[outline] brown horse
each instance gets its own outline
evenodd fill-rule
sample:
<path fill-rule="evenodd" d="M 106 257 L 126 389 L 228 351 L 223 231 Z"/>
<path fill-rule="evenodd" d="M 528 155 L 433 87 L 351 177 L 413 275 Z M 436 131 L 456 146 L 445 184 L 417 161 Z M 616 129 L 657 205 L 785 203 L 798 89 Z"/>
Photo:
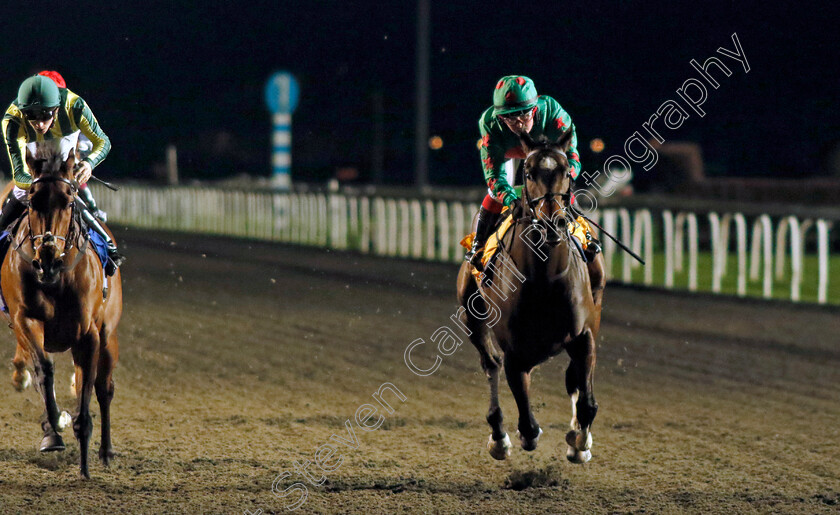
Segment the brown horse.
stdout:
<path fill-rule="evenodd" d="M 45 412 L 42 418 L 43 437 L 40 446 L 42 452 L 64 450 L 64 443 L 59 433 L 59 414 L 54 391 L 54 366 L 50 354 L 71 350 L 75 368 L 75 390 L 78 404 L 72 427 L 80 446 L 80 476 L 89 479 L 88 450 L 93 428 L 89 407 L 94 388 L 100 406 L 101 418 L 101 436 L 100 459 L 106 467 L 114 455 L 110 435 L 110 403 L 114 393 L 112 373 L 118 357 L 117 326 L 123 309 L 120 271 L 107 280 L 74 200 L 78 188 L 73 180 L 75 155 L 64 161 L 60 155 L 39 155 L 36 160 L 27 150 L 26 162 L 33 175 L 33 181 L 28 193 L 28 209 L 20 221 L 0 271 L 0 285 L 8 306 L 11 325 L 17 338 L 17 349 L 14 359 L 13 383 L 20 389 L 28 375 L 27 364 L 33 366 L 36 386 L 45 401 Z"/>
<path fill-rule="evenodd" d="M 462 316 L 472 343 L 479 351 L 482 366 L 490 384 L 490 406 L 487 419 L 492 431 L 487 448 L 495 459 L 504 460 L 510 453 L 510 440 L 503 427 L 503 418 L 498 399 L 499 370 L 502 365 L 519 411 L 518 431 L 522 448 L 528 451 L 536 449 L 541 430 L 531 410 L 529 398 L 530 374 L 535 366 L 566 350 L 571 359 L 566 374 L 566 388 L 572 403 L 571 429 L 566 436 L 568 447 L 566 455 L 570 462 L 581 463 L 590 460 L 592 439 L 590 429 L 598 408 L 593 392 L 596 342 L 600 321 L 601 284 L 596 285 L 594 298 L 584 254 L 569 234 L 566 219 L 570 196 L 571 176 L 566 153 L 571 143 L 571 131 L 567 131 L 555 142 L 535 142 L 525 133 L 521 138 L 527 154 L 523 169 L 525 179 L 522 204 L 513 212 L 516 220 L 503 239 L 495 263 L 490 264 L 480 286 L 473 277 L 470 264 L 465 262 L 461 267 L 458 279 L 458 295 Z"/>

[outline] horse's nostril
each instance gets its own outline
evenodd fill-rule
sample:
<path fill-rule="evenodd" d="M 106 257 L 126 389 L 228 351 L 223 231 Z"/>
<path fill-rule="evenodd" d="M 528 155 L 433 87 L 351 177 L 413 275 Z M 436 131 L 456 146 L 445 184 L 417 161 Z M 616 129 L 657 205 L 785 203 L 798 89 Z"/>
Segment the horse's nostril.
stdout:
<path fill-rule="evenodd" d="M 63 267 L 63 260 L 59 259 L 53 263 L 52 267 L 52 271 L 56 272 L 60 271 Z"/>
<path fill-rule="evenodd" d="M 37 271 L 41 271 L 42 269 L 42 267 L 40 261 L 36 260 L 33 260 L 32 263 L 33 269 L 34 267 Z"/>

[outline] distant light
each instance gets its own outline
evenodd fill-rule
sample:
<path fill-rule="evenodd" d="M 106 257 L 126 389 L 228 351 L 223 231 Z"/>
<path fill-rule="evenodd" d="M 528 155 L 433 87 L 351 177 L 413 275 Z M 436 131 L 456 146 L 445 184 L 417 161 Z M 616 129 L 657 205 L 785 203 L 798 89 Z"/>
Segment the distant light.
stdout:
<path fill-rule="evenodd" d="M 429 138 L 429 147 L 433 150 L 437 150 L 441 149 L 443 145 L 443 141 L 441 137 L 436 135 L 435 135 Z"/>
<path fill-rule="evenodd" d="M 596 138 L 590 141 L 590 149 L 595 153 L 599 153 L 603 151 L 605 147 L 603 140 L 599 138 Z"/>

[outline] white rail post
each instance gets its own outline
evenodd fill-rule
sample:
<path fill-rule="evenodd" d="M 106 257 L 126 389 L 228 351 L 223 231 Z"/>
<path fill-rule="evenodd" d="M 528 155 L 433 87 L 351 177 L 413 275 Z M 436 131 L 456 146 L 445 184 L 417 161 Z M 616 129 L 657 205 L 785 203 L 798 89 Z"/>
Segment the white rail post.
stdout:
<path fill-rule="evenodd" d="M 360 251 L 363 253 L 368 253 L 371 249 L 371 236 L 372 232 L 371 217 L 371 205 L 369 197 L 365 196 L 360 199 L 360 232 L 359 239 Z"/>
<path fill-rule="evenodd" d="M 422 206 L 419 200 L 414 199 L 410 201 L 411 219 L 411 229 L 412 243 L 411 256 L 414 258 L 419 259 L 423 257 L 423 237 L 424 233 L 423 228 L 423 211 Z"/>
<path fill-rule="evenodd" d="M 636 211 L 634 218 L 633 238 L 632 247 L 637 254 L 642 255 L 642 244 L 644 240 L 644 258 L 646 262 L 644 273 L 644 285 L 651 285 L 653 281 L 653 228 L 652 215 L 650 211 L 646 209 L 641 209 Z M 642 264 L 634 259 L 632 262 L 634 268 L 638 268 Z"/>
<path fill-rule="evenodd" d="M 789 235 L 790 243 L 789 247 L 791 256 L 791 300 L 795 302 L 800 300 L 800 288 L 802 273 L 802 260 L 803 256 L 802 229 L 796 217 L 792 216 L 783 217 L 780 222 L 776 232 L 776 248 L 775 279 L 781 279 L 784 277 L 785 267 L 785 245 Z"/>
<path fill-rule="evenodd" d="M 605 272 L 608 277 L 613 277 L 613 259 L 617 246 L 615 242 L 608 238 L 602 239 L 604 259 L 605 261 Z M 603 211 L 603 224 L 601 224 L 606 232 L 615 235 L 617 226 L 617 212 L 613 209 L 608 209 Z"/>
<path fill-rule="evenodd" d="M 818 275 L 819 279 L 818 288 L 818 303 L 823 304 L 827 303 L 827 296 L 829 280 L 829 232 L 833 223 L 820 219 L 817 222 L 818 244 L 818 264 L 819 270 Z"/>
<path fill-rule="evenodd" d="M 379 255 L 384 255 L 387 251 L 387 220 L 385 200 L 383 198 L 375 197 L 373 201 L 374 203 L 374 217 L 375 235 L 373 249 L 374 254 Z"/>
<path fill-rule="evenodd" d="M 453 224 L 453 230 L 454 240 L 452 244 L 453 252 L 452 261 L 456 263 L 460 262 L 463 257 L 464 251 L 460 244 L 461 239 L 466 235 L 464 220 L 465 206 L 462 202 L 453 202 L 451 208 Z"/>
<path fill-rule="evenodd" d="M 438 230 L 438 251 L 437 260 L 444 262 L 449 261 L 450 222 L 447 201 L 438 201 L 437 206 Z"/>
<path fill-rule="evenodd" d="M 400 236 L 399 255 L 402 257 L 409 257 L 411 254 L 410 244 L 411 232 L 412 234 L 411 225 L 410 207 L 408 200 L 402 198 L 399 202 L 400 224 Z"/>
<path fill-rule="evenodd" d="M 768 215 L 762 215 L 754 222 L 753 231 L 751 252 L 750 275 L 751 280 L 757 280 L 759 276 L 759 261 L 761 256 L 760 252 L 763 248 L 764 269 L 763 286 L 763 298 L 772 298 L 773 273 L 772 262 L 773 257 L 772 246 L 772 224 Z"/>
<path fill-rule="evenodd" d="M 398 214 L 397 203 L 395 199 L 388 199 L 386 203 L 388 235 L 387 244 L 387 255 L 392 256 L 396 256 L 398 247 Z"/>
<path fill-rule="evenodd" d="M 674 217 L 670 210 L 663 210 L 662 214 L 663 222 L 663 234 L 665 259 L 664 284 L 666 288 L 674 288 L 674 274 L 675 270 L 674 257 Z"/>
<path fill-rule="evenodd" d="M 619 208 L 618 211 L 619 217 L 621 221 L 621 241 L 625 243 L 625 245 L 629 243 L 632 245 L 632 225 L 629 211 L 625 208 Z M 632 282 L 632 272 L 633 258 L 625 252 L 622 252 L 623 257 L 622 278 L 622 282 L 627 284 Z"/>
<path fill-rule="evenodd" d="M 708 216 L 710 231 L 712 266 L 712 291 L 718 294 L 721 290 L 722 277 L 725 271 L 725 258 L 721 259 L 728 251 L 728 240 L 722 240 L 721 220 L 716 212 L 709 212 Z"/>
<path fill-rule="evenodd" d="M 424 257 L 432 261 L 435 257 L 435 230 L 436 226 L 435 221 L 435 208 L 434 203 L 430 200 L 424 201 L 425 227 L 425 250 Z"/>
<path fill-rule="evenodd" d="M 359 248 L 353 248 L 353 250 L 360 250 L 359 239 L 361 233 L 359 223 L 359 199 L 355 195 L 348 198 L 349 221 L 348 222 L 348 248 L 351 248 L 350 241 L 354 242 L 354 244 L 359 246 Z"/>

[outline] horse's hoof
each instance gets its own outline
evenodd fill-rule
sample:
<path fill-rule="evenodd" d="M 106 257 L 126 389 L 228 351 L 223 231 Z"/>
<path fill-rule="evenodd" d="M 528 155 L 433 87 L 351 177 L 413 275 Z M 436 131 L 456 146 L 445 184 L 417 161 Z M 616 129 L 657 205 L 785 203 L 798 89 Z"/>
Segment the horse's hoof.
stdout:
<path fill-rule="evenodd" d="M 65 446 L 62 439 L 60 435 L 56 434 L 49 434 L 44 436 L 41 442 L 40 447 L 40 452 L 50 452 L 61 451 L 65 450 Z"/>
<path fill-rule="evenodd" d="M 587 451 L 591 449 L 592 445 L 592 433 L 587 431 L 585 441 L 583 438 L 583 432 L 571 430 L 566 434 L 566 441 L 569 446 L 582 451 Z"/>
<path fill-rule="evenodd" d="M 538 442 L 540 437 L 543 432 L 541 428 L 538 428 L 538 433 L 533 439 L 529 439 L 525 437 L 517 430 L 517 434 L 519 437 L 522 449 L 529 452 L 534 450 L 537 448 Z"/>
<path fill-rule="evenodd" d="M 579 451 L 571 446 L 568 446 L 566 454 L 567 460 L 575 464 L 582 464 L 587 462 L 591 460 L 591 450 Z"/>
<path fill-rule="evenodd" d="M 79 479 L 84 480 L 90 480 L 90 475 L 88 470 L 80 470 L 79 475 Z"/>
<path fill-rule="evenodd" d="M 512 444 L 507 433 L 501 440 L 494 440 L 491 433 L 488 441 L 487 446 L 489 452 L 492 457 L 497 460 L 505 460 L 511 453 Z"/>
<path fill-rule="evenodd" d="M 58 422 L 58 426 L 57 431 L 63 431 L 72 424 L 72 416 L 66 411 L 62 411 L 59 418 Z"/>
<path fill-rule="evenodd" d="M 28 369 L 21 374 L 14 373 L 12 383 L 16 391 L 21 392 L 23 391 L 31 385 L 31 375 Z M 18 379 L 19 374 L 23 379 Z"/>

